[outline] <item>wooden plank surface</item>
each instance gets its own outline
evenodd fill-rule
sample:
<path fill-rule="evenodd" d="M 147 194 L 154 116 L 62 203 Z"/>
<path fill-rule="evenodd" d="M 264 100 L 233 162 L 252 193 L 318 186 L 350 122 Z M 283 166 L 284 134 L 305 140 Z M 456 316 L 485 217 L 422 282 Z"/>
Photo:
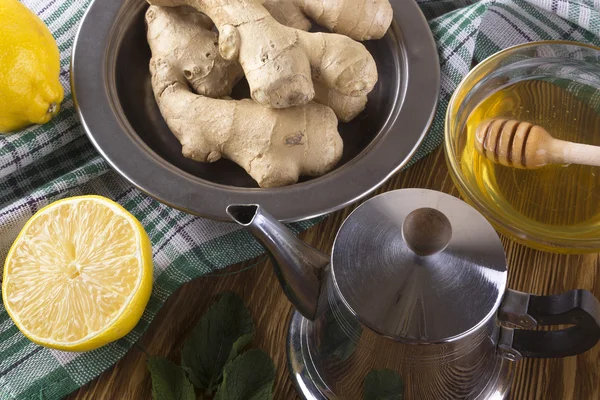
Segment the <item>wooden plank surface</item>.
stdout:
<path fill-rule="evenodd" d="M 140 348 L 133 348 L 112 368 L 68 397 L 70 399 L 110 399 L 133 400 L 150 398 L 151 381 L 146 368 L 146 354 L 166 356 L 175 361 L 179 359 L 181 345 L 189 332 L 218 294 L 225 290 L 232 290 L 242 297 L 251 311 L 257 327 L 254 346 L 261 348 L 270 354 L 277 368 L 275 399 L 298 399 L 289 377 L 286 365 L 285 345 L 287 322 L 292 309 L 279 286 L 268 259 L 262 257 L 246 263 L 233 266 L 220 273 L 233 272 L 257 263 L 254 268 L 232 275 L 202 277 L 184 285 L 170 297 L 139 342 Z M 518 362 L 510 399 L 531 400 L 600 400 L 600 344 L 581 356 L 560 359 L 528 359 Z M 569 256 L 546 253 L 527 248 L 503 238 L 509 264 L 509 286 L 514 289 L 539 294 L 553 294 L 576 288 L 589 289 L 600 299 L 600 262 L 598 254 Z M 405 171 L 397 174 L 377 192 L 414 187 L 435 189 L 459 196 L 448 175 L 443 153 L 440 149 Z M 338 228 L 355 205 L 334 214 L 318 225 L 300 235 L 306 242 L 324 251 L 329 251 Z"/>

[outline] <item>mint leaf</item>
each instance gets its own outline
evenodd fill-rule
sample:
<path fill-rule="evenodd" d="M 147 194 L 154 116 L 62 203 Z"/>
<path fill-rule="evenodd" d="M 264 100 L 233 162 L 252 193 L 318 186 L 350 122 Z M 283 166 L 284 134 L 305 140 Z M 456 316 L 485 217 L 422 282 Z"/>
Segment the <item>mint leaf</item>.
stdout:
<path fill-rule="evenodd" d="M 275 368 L 270 358 L 264 351 L 257 349 L 251 349 L 244 353 L 226 365 L 224 372 L 223 381 L 216 394 L 215 400 L 271 400 L 273 397 L 272 390 L 275 377 Z"/>
<path fill-rule="evenodd" d="M 403 400 L 404 385 L 400 377 L 395 371 L 388 369 L 382 369 L 380 370 L 372 370 L 366 377 L 364 383 L 364 400 Z"/>
<path fill-rule="evenodd" d="M 182 365 L 195 387 L 206 389 L 208 394 L 212 393 L 217 387 L 222 378 L 223 370 L 227 362 L 235 358 L 246 345 L 252 340 L 254 333 L 254 325 L 250 314 L 239 297 L 232 292 L 224 292 L 217 302 L 211 306 L 187 338 L 182 349 Z"/>
<path fill-rule="evenodd" d="M 150 356 L 146 362 L 152 378 L 152 398 L 155 400 L 195 400 L 196 396 L 193 386 L 186 376 L 185 372 L 178 366 L 167 359 L 162 357 L 158 357 Z"/>

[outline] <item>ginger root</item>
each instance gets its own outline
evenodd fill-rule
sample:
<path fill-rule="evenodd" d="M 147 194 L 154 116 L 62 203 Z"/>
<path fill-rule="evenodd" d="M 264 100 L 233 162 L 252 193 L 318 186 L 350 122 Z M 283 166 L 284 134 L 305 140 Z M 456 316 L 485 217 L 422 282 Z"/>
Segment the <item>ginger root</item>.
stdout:
<path fill-rule="evenodd" d="M 352 120 L 365 109 L 367 101 L 367 94 L 356 96 L 346 96 L 318 81 L 313 81 L 315 92 L 314 101 L 329 106 L 335 113 L 338 118 L 341 122 L 348 122 Z M 314 0 L 267 0 L 262 4 L 276 20 L 284 25 L 298 29 L 308 31 L 311 27 L 311 23 L 302 12 L 300 8 Z M 368 32 L 361 35 L 357 40 L 366 40 L 367 34 L 382 37 L 391 22 L 392 14 L 391 7 L 388 0 L 376 0 L 375 3 L 381 9 L 385 9 L 385 3 L 389 8 L 389 21 L 385 27 L 382 25 L 371 25 Z M 354 5 L 361 8 L 369 8 L 356 4 L 356 1 L 361 4 L 370 0 L 346 0 L 351 2 L 354 1 Z M 336 6 L 334 5 L 338 3 L 325 2 L 321 4 L 323 8 Z M 343 34 L 347 34 L 350 30 L 337 32 Z M 361 18 L 367 19 L 368 15 L 360 15 Z M 341 26 L 348 26 L 348 24 L 344 24 Z"/>
<path fill-rule="evenodd" d="M 383 37 L 391 24 L 393 17 L 393 11 L 389 0 L 265 0 L 264 6 L 278 22 L 291 27 L 304 30 L 309 30 L 311 25 L 307 15 L 317 23 L 333 32 L 345 35 L 359 41 L 378 39 Z"/>
<path fill-rule="evenodd" d="M 153 29 L 148 31 L 148 42 L 154 45 L 154 51 L 160 54 L 172 53 L 170 63 L 180 69 L 191 86 L 196 93 L 215 98 L 229 95 L 235 85 L 243 77 L 243 72 L 239 63 L 230 62 L 221 57 L 218 48 L 218 34 L 210 30 L 215 26 L 207 16 L 190 7 L 179 7 L 166 10 L 152 6 L 147 11 L 146 20 L 153 20 Z M 187 51 L 190 47 L 194 48 L 196 59 L 190 58 Z M 155 18 L 154 13 L 160 13 L 163 18 Z"/>
<path fill-rule="evenodd" d="M 377 81 L 377 68 L 371 55 L 363 45 L 345 36 L 326 33 L 311 33 L 281 25 L 268 13 L 259 0 L 148 0 L 151 4 L 171 7 L 188 5 L 207 15 L 216 25 L 220 33 L 219 38 L 221 55 L 239 60 L 249 84 L 252 98 L 260 104 L 276 108 L 285 108 L 308 103 L 315 95 L 313 79 L 338 92 L 342 95 L 356 97 L 365 95 L 371 91 Z"/>
<path fill-rule="evenodd" d="M 218 36 L 216 32 L 211 31 L 214 25 L 208 17 L 191 7 L 184 6 L 162 10 L 169 13 L 170 18 L 161 19 L 159 23 L 166 24 L 153 30 L 155 35 L 166 34 L 172 36 L 176 35 L 181 41 L 175 42 L 166 40 L 158 41 L 157 45 L 167 46 L 157 50 L 164 54 L 173 50 L 174 58 L 178 58 L 178 66 L 183 70 L 195 93 L 210 97 L 217 98 L 230 95 L 233 88 L 243 75 L 242 67 L 235 59 L 231 61 L 223 58 L 218 50 L 219 44 Z M 329 106 L 333 110 L 340 121 L 347 122 L 351 120 L 363 110 L 367 100 L 366 95 L 356 97 L 346 96 L 328 88 L 322 82 L 314 81 L 316 102 Z M 190 59 L 185 57 L 185 50 L 189 45 L 189 41 L 197 41 L 195 48 L 198 52 L 191 65 L 182 65 L 181 60 L 190 63 Z M 151 6 L 150 15 L 161 7 Z M 225 42 L 220 43 L 222 48 Z"/>
<path fill-rule="evenodd" d="M 365 109 L 367 101 L 367 95 L 355 96 L 345 96 L 334 90 L 327 87 L 323 84 L 319 82 L 315 82 L 315 94 L 314 101 L 329 107 L 333 110 L 337 118 L 342 122 L 348 122 L 352 120 L 357 116 Z"/>
<path fill-rule="evenodd" d="M 168 126 L 180 142 L 184 156 L 202 162 L 213 162 L 223 157 L 233 161 L 245 169 L 261 187 L 283 186 L 297 182 L 300 175 L 319 176 L 333 169 L 341 157 L 343 144 L 337 129 L 337 120 L 332 110 L 326 106 L 312 102 L 303 106 L 279 110 L 266 108 L 249 99 L 236 101 L 210 98 L 192 93 L 189 87 L 193 85 L 184 70 L 204 70 L 206 63 L 206 44 L 202 35 L 206 37 L 205 29 L 185 30 L 188 15 L 174 9 L 150 7 L 146 14 L 147 35 L 152 54 L 150 65 L 153 89 L 158 106 Z M 200 89 L 213 88 L 229 76 L 232 70 L 228 68 L 211 68 Z M 214 59 L 214 65 L 221 65 L 220 56 Z M 178 52 L 173 51 L 173 47 L 178 47 Z"/>
<path fill-rule="evenodd" d="M 311 23 L 305 15 L 296 4 L 293 0 L 264 0 L 263 5 L 276 21 L 286 26 L 305 31 L 309 31 L 311 27 Z"/>

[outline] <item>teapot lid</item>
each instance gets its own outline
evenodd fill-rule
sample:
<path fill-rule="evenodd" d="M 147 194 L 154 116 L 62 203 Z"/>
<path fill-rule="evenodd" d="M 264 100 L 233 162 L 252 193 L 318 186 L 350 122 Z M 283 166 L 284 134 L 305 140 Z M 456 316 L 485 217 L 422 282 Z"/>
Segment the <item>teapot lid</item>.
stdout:
<path fill-rule="evenodd" d="M 473 208 L 458 198 L 440 192 L 423 189 L 403 189 L 385 193 L 369 200 L 356 209 L 344 222 L 336 237 L 331 258 L 332 277 L 345 302 L 362 323 L 381 334 L 402 341 L 416 343 L 440 343 L 452 341 L 485 323 L 498 309 L 506 287 L 507 267 L 503 245 L 495 231 L 486 219 Z"/>

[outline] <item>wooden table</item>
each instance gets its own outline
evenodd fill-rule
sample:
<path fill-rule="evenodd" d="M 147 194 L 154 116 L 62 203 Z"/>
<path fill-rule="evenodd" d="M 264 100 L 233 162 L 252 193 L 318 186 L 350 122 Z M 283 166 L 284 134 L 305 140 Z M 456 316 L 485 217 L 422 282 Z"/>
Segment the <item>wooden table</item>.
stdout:
<path fill-rule="evenodd" d="M 285 348 L 286 328 L 292 307 L 287 301 L 273 273 L 269 260 L 263 257 L 255 267 L 237 274 L 217 277 L 202 277 L 184 285 L 170 297 L 140 341 L 140 345 L 150 354 L 166 356 L 175 361 L 179 359 L 181 345 L 191 329 L 214 300 L 217 294 L 225 290 L 232 290 L 242 297 L 253 314 L 257 329 L 254 345 L 269 353 L 278 369 L 274 391 L 275 399 L 298 399 L 288 375 Z M 560 359 L 527 359 L 518 363 L 510 398 L 521 400 L 600 400 L 600 344 L 581 356 Z M 600 298 L 600 264 L 598 254 L 569 256 L 546 253 L 530 249 L 503 238 L 509 262 L 509 284 L 512 289 L 540 294 L 557 293 L 575 288 L 589 289 Z M 151 383 L 146 367 L 146 355 L 134 347 L 116 365 L 82 388 L 70 395 L 68 399 L 150 399 Z M 377 192 L 401 188 L 421 187 L 443 191 L 459 196 L 448 175 L 443 152 L 438 150 L 406 171 L 397 174 Z M 324 251 L 330 251 L 334 236 L 341 223 L 354 207 L 350 207 L 332 215 L 324 221 L 300 235 L 306 242 Z M 253 260 L 246 263 L 229 267 L 225 272 L 238 270 L 257 261 Z"/>

